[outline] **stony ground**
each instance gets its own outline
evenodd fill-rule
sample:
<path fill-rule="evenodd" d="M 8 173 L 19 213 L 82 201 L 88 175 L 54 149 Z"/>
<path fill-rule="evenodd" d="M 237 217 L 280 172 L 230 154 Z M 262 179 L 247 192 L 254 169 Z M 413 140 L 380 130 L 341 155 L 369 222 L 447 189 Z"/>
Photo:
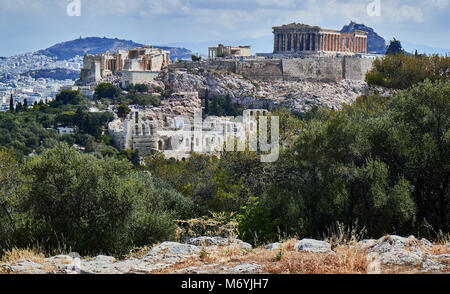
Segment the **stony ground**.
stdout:
<path fill-rule="evenodd" d="M 330 108 L 339 109 L 345 104 L 351 104 L 357 97 L 370 92 L 378 92 L 384 95 L 390 94 L 380 88 L 370 88 L 365 81 L 349 80 L 343 80 L 340 82 L 333 82 L 327 83 L 321 82 L 299 81 L 257 81 L 236 74 L 205 71 L 200 69 L 194 70 L 176 69 L 161 74 L 156 85 L 168 89 L 170 88 L 176 92 L 198 92 L 202 98 L 207 90 L 209 98 L 229 95 L 233 101 L 249 108 L 261 108 L 265 106 L 279 107 L 284 106 L 294 111 L 302 113 L 309 110 L 314 106 L 325 106 Z"/>
<path fill-rule="evenodd" d="M 75 253 L 47 258 L 27 251 L 13 251 L 8 253 L 0 264 L 0 273 L 11 274 L 173 274 L 365 274 L 394 273 L 421 273 L 446 274 L 450 273 L 450 243 L 443 245 L 435 245 L 424 239 L 419 240 L 412 236 L 408 238 L 396 236 L 387 236 L 377 240 L 365 240 L 353 245 L 331 246 L 328 242 L 308 239 L 287 241 L 283 243 L 276 243 L 254 249 L 251 245 L 238 240 L 232 240 L 216 237 L 204 237 L 194 238 L 185 243 L 165 242 L 150 249 L 145 249 L 122 261 L 109 256 L 98 256 L 94 258 L 81 258 Z"/>

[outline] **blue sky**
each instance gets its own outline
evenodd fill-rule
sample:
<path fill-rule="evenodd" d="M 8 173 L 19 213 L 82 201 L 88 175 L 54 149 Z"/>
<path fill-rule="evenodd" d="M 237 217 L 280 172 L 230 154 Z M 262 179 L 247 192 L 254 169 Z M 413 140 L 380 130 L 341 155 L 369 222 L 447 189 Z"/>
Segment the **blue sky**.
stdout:
<path fill-rule="evenodd" d="M 367 15 L 367 7 L 372 0 L 202 0 L 81 0 L 81 16 L 68 17 L 66 8 L 73 0 L 0 0 L 0 56 L 8 56 L 46 48 L 57 43 L 87 36 L 111 37 L 130 40 L 147 44 L 197 43 L 214 40 L 228 40 L 233 41 L 251 38 L 266 38 L 271 35 L 271 26 L 294 22 L 318 25 L 325 28 L 340 29 L 352 20 L 371 26 L 381 35 L 388 40 L 394 38 L 411 43 L 442 48 L 450 48 L 450 0 L 424 0 L 418 1 L 380 0 L 380 16 Z M 273 44 L 267 45 L 269 51 Z"/>

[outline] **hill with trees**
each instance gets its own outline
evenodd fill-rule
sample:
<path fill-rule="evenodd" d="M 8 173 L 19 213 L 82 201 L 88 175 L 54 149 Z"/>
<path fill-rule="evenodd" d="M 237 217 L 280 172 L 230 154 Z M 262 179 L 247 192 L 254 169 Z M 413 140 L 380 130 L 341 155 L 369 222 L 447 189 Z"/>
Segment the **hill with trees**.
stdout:
<path fill-rule="evenodd" d="M 44 55 L 50 57 L 54 57 L 60 60 L 67 60 L 79 56 L 83 56 L 86 54 L 90 54 L 94 55 L 108 52 L 113 53 L 117 52 L 119 50 L 129 50 L 137 47 L 141 47 L 145 45 L 128 40 L 121 40 L 117 38 L 114 39 L 110 38 L 91 37 L 83 38 L 60 43 L 46 49 L 38 51 L 37 54 Z M 154 46 L 157 48 L 162 48 L 163 50 L 167 50 L 171 52 L 171 59 L 187 59 L 191 58 L 192 52 L 187 49 L 181 48 Z"/>
<path fill-rule="evenodd" d="M 107 104 L 121 107 L 119 115 L 126 116 L 128 104 L 140 101 L 151 104 L 159 102 L 147 93 L 145 85 L 130 87 L 126 93 L 111 84 L 101 84 L 96 90 L 95 101 L 90 101 L 76 91 L 62 91 L 50 105 L 40 105 L 0 114 L 0 249 L 0 255 L 14 248 L 31 248 L 38 246 L 50 254 L 65 246 L 86 255 L 109 253 L 120 257 L 137 247 L 148 246 L 164 241 L 190 237 L 192 226 L 202 226 L 202 219 L 215 224 L 224 219 L 233 224 L 232 233 L 244 241 L 257 246 L 293 237 L 306 238 L 322 238 L 337 222 L 350 232 L 363 227 L 366 237 L 373 238 L 395 234 L 407 236 L 413 235 L 435 241 L 450 240 L 450 72 L 448 57 L 395 54 L 376 61 L 374 69 L 366 75 L 368 83 L 390 88 L 391 95 L 381 95 L 376 92 L 361 96 L 354 102 L 338 110 L 318 106 L 301 116 L 294 115 L 287 109 L 273 110 L 271 115 L 280 117 L 280 159 L 274 163 L 262 163 L 255 152 L 225 152 L 219 157 L 194 154 L 184 161 L 167 160 L 162 153 L 156 151 L 142 159 L 136 151 L 114 149 L 104 129 L 114 116 L 111 112 L 92 113 L 87 110 L 94 105 L 100 108 Z M 216 101 L 206 95 L 208 113 L 221 115 L 238 111 L 230 106 L 230 96 Z M 55 129 L 59 126 L 70 126 L 78 130 L 76 134 L 60 136 Z M 220 235 L 222 231 L 205 229 L 194 234 Z"/>

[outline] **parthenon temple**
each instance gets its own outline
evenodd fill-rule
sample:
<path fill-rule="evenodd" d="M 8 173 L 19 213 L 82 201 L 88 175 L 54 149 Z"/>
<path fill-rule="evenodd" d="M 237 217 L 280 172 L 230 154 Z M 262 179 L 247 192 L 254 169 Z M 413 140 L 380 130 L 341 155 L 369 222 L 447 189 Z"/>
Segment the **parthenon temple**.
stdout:
<path fill-rule="evenodd" d="M 323 29 L 317 26 L 313 26 L 302 24 L 293 23 L 273 28 L 274 38 L 274 54 L 313 54 L 334 55 L 338 54 L 347 55 L 363 54 L 367 53 L 367 32 L 358 30 L 352 33 L 342 33 L 335 30 Z"/>

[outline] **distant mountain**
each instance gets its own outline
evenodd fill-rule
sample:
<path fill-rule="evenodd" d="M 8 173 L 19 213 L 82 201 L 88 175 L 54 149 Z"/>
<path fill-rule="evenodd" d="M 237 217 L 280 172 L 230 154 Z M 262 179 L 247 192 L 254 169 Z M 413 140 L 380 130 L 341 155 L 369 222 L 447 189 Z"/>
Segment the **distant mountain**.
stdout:
<path fill-rule="evenodd" d="M 248 45 L 252 46 L 252 53 L 269 53 L 273 52 L 273 35 L 266 35 L 256 38 L 248 38 L 235 41 L 225 40 L 218 40 L 195 43 L 191 42 L 181 42 L 165 44 L 168 46 L 174 46 L 188 48 L 193 52 L 206 56 L 208 53 L 208 47 L 212 46 L 216 46 L 219 44 L 224 44 L 232 46 L 244 45 Z M 353 32 L 356 30 L 362 30 L 368 32 L 368 51 L 379 54 L 386 54 L 387 47 L 385 39 L 378 35 L 373 29 L 362 24 L 358 24 L 352 21 L 349 25 L 344 26 L 341 32 Z"/>
<path fill-rule="evenodd" d="M 79 56 L 83 56 L 86 54 L 99 54 L 108 52 L 113 53 L 117 52 L 119 50 L 127 50 L 144 46 L 143 44 L 136 43 L 130 40 L 110 39 L 112 38 L 87 37 L 89 38 L 82 38 L 57 44 L 49 48 L 37 52 L 37 54 L 45 55 L 49 57 L 55 57 L 60 60 L 67 60 Z M 163 47 L 155 46 L 157 48 L 162 48 L 171 51 L 171 59 L 185 59 L 191 57 L 192 52 L 184 48 Z"/>
<path fill-rule="evenodd" d="M 22 75 L 27 76 L 29 76 L 35 79 L 43 78 L 47 79 L 62 80 L 75 80 L 79 78 L 80 74 L 80 72 L 76 70 L 65 69 L 61 68 L 58 68 L 54 69 L 44 69 L 29 71 L 22 74 Z"/>
<path fill-rule="evenodd" d="M 386 53 L 387 47 L 385 39 L 378 35 L 372 28 L 368 27 L 363 24 L 358 24 L 352 21 L 349 25 L 345 25 L 341 31 L 343 33 L 350 33 L 359 30 L 363 31 L 368 32 L 368 53 L 384 54 Z"/>

